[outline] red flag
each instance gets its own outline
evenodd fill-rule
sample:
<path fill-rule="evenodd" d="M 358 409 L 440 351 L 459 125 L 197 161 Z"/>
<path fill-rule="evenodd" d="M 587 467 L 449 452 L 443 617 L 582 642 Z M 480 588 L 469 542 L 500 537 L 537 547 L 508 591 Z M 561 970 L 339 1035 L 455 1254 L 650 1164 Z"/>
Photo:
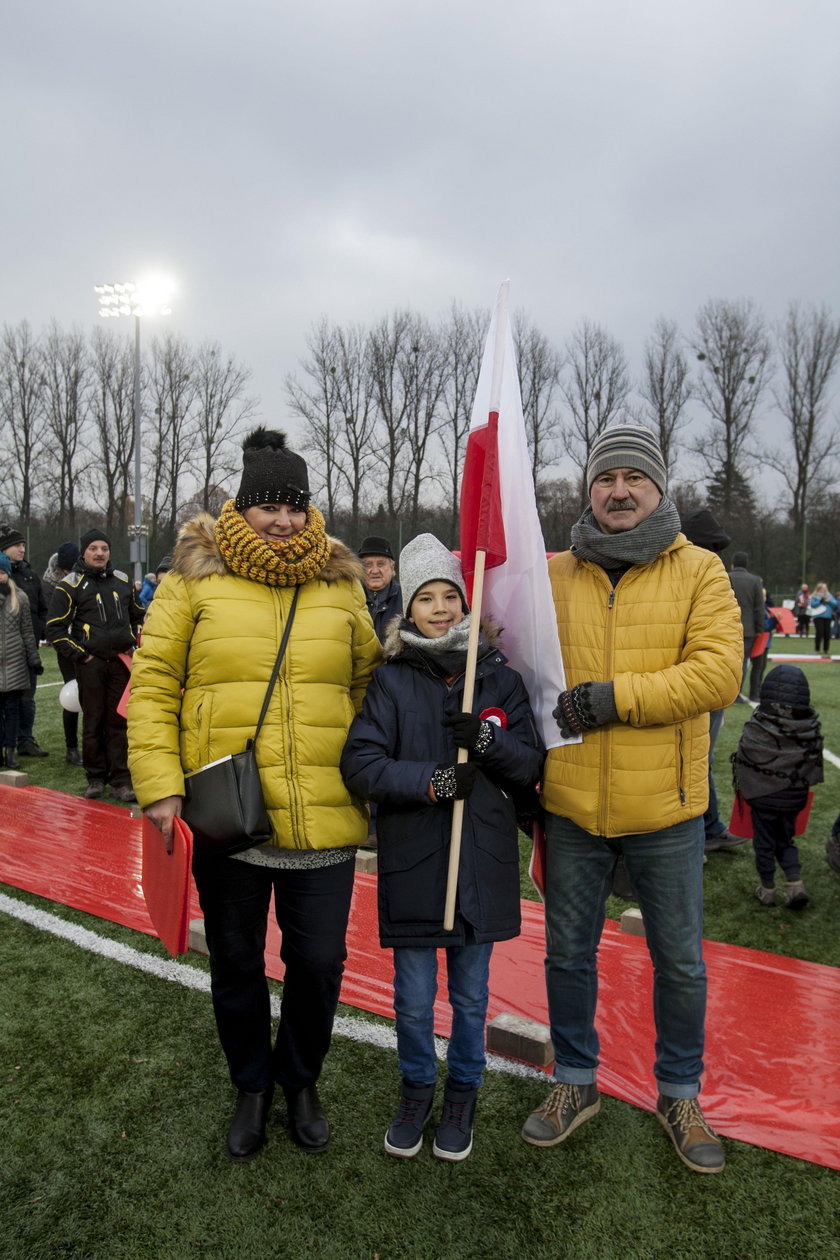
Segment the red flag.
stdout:
<path fill-rule="evenodd" d="M 460 520 L 460 547 L 462 568 L 467 585 L 468 600 L 472 602 L 472 581 L 475 570 L 475 557 L 478 550 L 486 553 L 485 569 L 504 563 L 507 557 L 504 523 L 502 513 L 499 467 L 498 435 L 499 415 L 497 410 L 489 413 L 487 423 L 469 431 L 461 489 Z"/>

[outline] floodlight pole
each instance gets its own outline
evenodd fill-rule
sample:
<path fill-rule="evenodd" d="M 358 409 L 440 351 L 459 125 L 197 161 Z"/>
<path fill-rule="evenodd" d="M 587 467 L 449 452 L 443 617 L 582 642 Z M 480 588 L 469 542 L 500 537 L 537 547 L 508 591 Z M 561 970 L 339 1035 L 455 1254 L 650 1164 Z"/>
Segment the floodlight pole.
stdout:
<path fill-rule="evenodd" d="M 135 553 L 134 566 L 134 579 L 136 583 L 143 581 L 143 560 L 142 487 L 141 438 L 142 422 L 141 387 L 140 314 L 134 311 L 135 330 L 134 347 L 134 549 Z"/>

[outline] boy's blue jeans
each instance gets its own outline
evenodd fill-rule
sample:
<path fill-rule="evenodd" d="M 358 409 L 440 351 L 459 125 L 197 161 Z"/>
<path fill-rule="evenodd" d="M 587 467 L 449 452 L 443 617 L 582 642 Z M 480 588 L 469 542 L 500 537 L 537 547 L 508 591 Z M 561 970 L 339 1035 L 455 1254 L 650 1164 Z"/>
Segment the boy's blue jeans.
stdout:
<path fill-rule="evenodd" d="M 435 1051 L 433 1006 L 437 992 L 438 951 L 433 947 L 400 947 L 394 948 L 394 1001 L 399 1067 L 402 1078 L 416 1084 L 434 1084 L 437 1076 L 437 1057 Z M 447 1061 L 449 1077 L 460 1084 L 478 1088 L 482 1082 L 485 1063 L 485 1024 L 489 993 L 488 980 L 492 943 L 474 944 L 446 947 L 449 1000 L 453 1014 Z"/>
<path fill-rule="evenodd" d="M 698 1096 L 703 1065 L 706 976 L 702 954 L 704 830 L 702 817 L 653 832 L 610 839 L 590 834 L 563 817 L 547 814 L 546 981 L 555 1060 L 554 1079 L 579 1085 L 595 1082 L 600 1043 L 594 1026 L 598 985 L 596 958 L 616 856 L 622 851 L 629 876 L 637 893 L 654 968 L 653 1006 L 657 1038 L 654 1072 L 663 1095 L 689 1099 Z"/>

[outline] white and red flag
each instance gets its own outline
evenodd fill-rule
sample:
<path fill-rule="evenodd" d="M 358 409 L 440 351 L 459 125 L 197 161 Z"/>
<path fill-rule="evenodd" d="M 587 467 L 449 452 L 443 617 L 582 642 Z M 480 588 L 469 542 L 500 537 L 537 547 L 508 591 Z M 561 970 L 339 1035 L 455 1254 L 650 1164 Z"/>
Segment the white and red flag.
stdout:
<path fill-rule="evenodd" d="M 532 475 L 512 336 L 508 316 L 508 281 L 500 289 L 487 339 L 474 402 L 461 487 L 460 520 L 461 561 L 472 606 L 472 582 L 478 550 L 486 553 L 481 615 L 491 615 L 504 629 L 502 644 L 505 655 L 524 680 L 541 733 L 548 748 L 563 742 L 551 713 L 565 684 L 562 658 Z"/>

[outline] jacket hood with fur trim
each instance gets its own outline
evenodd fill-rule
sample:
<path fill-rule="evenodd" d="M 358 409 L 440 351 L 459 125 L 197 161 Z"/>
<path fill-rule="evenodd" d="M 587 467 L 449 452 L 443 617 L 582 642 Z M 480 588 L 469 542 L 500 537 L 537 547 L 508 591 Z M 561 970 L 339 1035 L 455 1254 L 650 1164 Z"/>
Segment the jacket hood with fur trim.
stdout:
<path fill-rule="evenodd" d="M 405 620 L 400 617 L 395 617 L 388 627 L 385 639 L 383 643 L 383 654 L 386 661 L 393 660 L 402 654 L 407 646 L 400 636 L 400 631 Z M 504 629 L 490 616 L 481 619 L 480 628 L 491 649 L 501 651 L 501 636 Z"/>
<path fill-rule="evenodd" d="M 172 571 L 180 574 L 185 579 L 194 580 L 216 575 L 223 575 L 229 572 L 215 538 L 215 519 L 208 513 L 201 513 L 181 526 L 173 556 Z M 354 579 L 362 582 L 364 572 L 361 563 L 353 552 L 340 540 L 329 537 L 330 552 L 324 568 L 317 576 L 318 580 L 333 582 L 343 579 Z"/>

